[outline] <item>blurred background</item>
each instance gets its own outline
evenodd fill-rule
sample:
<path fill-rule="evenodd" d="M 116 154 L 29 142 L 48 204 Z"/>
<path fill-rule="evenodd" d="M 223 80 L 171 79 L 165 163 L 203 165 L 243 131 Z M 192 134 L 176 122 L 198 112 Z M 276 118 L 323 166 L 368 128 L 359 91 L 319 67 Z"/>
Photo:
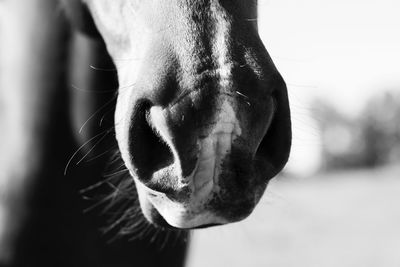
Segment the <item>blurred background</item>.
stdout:
<path fill-rule="evenodd" d="M 331 1 L 309 0 L 259 0 L 259 27 L 262 38 L 271 56 L 287 83 L 291 104 L 293 124 L 293 146 L 290 160 L 283 174 L 272 181 L 265 196 L 251 217 L 239 224 L 194 232 L 188 267 L 221 266 L 261 266 L 400 266 L 400 15 L 400 0 L 339 0 Z"/>

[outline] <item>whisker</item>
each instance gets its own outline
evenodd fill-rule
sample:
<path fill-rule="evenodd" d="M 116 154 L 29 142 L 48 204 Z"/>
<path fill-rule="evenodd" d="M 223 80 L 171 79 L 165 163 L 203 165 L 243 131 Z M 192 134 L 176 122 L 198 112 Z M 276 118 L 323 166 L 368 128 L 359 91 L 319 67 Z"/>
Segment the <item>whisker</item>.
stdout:
<path fill-rule="evenodd" d="M 68 161 L 64 170 L 64 177 L 67 173 L 67 171 L 72 161 L 75 157 L 84 147 L 95 139 L 102 135 L 107 131 L 109 131 L 110 130 L 105 130 L 91 138 L 79 147 L 73 154 Z"/>
<path fill-rule="evenodd" d="M 118 166 L 119 167 L 114 168 L 114 171 L 118 170 L 126 166 L 125 165 L 124 163 L 123 163 Z M 105 175 L 110 175 L 106 173 Z"/>
<path fill-rule="evenodd" d="M 133 87 L 136 83 L 134 83 L 120 87 L 119 86 L 119 90 L 125 89 Z"/>
<path fill-rule="evenodd" d="M 120 233 L 123 235 L 132 235 L 132 237 L 128 240 L 131 241 L 138 239 L 143 239 L 143 238 L 146 234 L 148 230 L 148 224 L 143 218 L 142 220 L 138 220 L 139 222 L 140 223 L 133 228 L 126 229 L 128 228 L 123 229 Z"/>
<path fill-rule="evenodd" d="M 114 110 L 109 110 L 111 111 L 107 111 L 101 118 L 99 122 L 99 127 L 101 127 L 102 126 L 106 116 L 112 111 Z"/>
<path fill-rule="evenodd" d="M 118 70 L 115 68 L 109 68 L 111 69 L 107 68 L 102 68 L 96 67 L 92 65 L 89 66 L 89 67 L 94 70 L 98 71 L 111 72 L 115 72 Z"/>
<path fill-rule="evenodd" d="M 91 211 L 100 206 L 108 201 L 108 198 L 103 198 L 105 199 L 100 200 L 96 203 L 91 206 L 90 207 L 83 210 L 84 213 L 87 213 Z"/>
<path fill-rule="evenodd" d="M 110 225 L 102 230 L 103 233 L 106 234 L 110 232 L 123 222 L 126 218 L 126 214 L 123 214 L 120 218 L 115 220 L 115 222 L 114 222 Z"/>
<path fill-rule="evenodd" d="M 111 131 L 112 130 L 107 130 L 109 131 L 106 131 L 103 135 L 93 146 L 75 165 L 77 166 L 78 165 L 94 150 L 96 146 L 100 144 L 107 136 Z"/>
<path fill-rule="evenodd" d="M 117 163 L 118 161 L 122 161 L 119 150 L 117 149 L 116 148 L 116 152 L 110 157 L 110 161 L 108 163 L 109 167 L 110 166 L 113 164 Z M 117 145 L 115 146 L 117 147 Z"/>
<path fill-rule="evenodd" d="M 134 209 L 131 206 L 133 205 L 132 201 L 122 201 L 121 202 L 122 198 L 119 199 L 117 198 L 121 196 L 116 192 L 120 192 L 119 191 L 115 191 L 107 198 L 110 200 L 109 204 L 104 207 L 103 212 L 105 214 L 113 214 L 112 218 L 114 218 L 122 214 L 124 214 L 129 217 L 129 211 Z M 118 207 L 116 204 L 117 201 L 120 205 Z M 140 212 L 139 208 L 136 212 Z M 112 212 L 113 208 L 115 210 Z M 118 189 L 121 190 L 123 189 Z"/>
<path fill-rule="evenodd" d="M 107 182 L 107 180 L 110 180 L 114 177 L 112 177 L 105 180 L 103 180 L 96 183 L 83 189 L 79 191 L 80 194 L 84 194 L 95 189 L 99 187 L 105 183 Z"/>
<path fill-rule="evenodd" d="M 109 177 L 116 176 L 114 175 L 122 174 L 130 171 L 127 169 L 123 169 L 125 170 L 122 170 L 109 174 L 103 176 L 107 178 Z"/>
<path fill-rule="evenodd" d="M 236 91 L 237 94 L 247 99 L 249 99 L 249 97 L 238 91 Z"/>
<path fill-rule="evenodd" d="M 116 95 L 114 96 L 108 101 L 103 105 L 95 112 L 89 117 L 81 127 L 79 130 L 80 135 L 81 134 L 84 128 L 93 117 L 94 117 L 102 110 L 107 106 L 113 102 L 114 100 L 115 102 Z"/>
<path fill-rule="evenodd" d="M 155 230 L 152 234 L 152 238 L 151 236 L 150 241 L 151 245 L 153 243 L 155 243 L 155 242 L 159 236 L 161 230 L 159 228 L 155 228 Z"/>
<path fill-rule="evenodd" d="M 168 243 L 169 240 L 170 242 L 170 236 L 171 232 L 169 231 L 167 231 L 164 237 L 164 239 L 162 243 L 161 244 L 161 249 L 164 249 Z"/>
<path fill-rule="evenodd" d="M 112 147 L 109 149 L 97 155 L 86 160 L 85 163 L 88 163 L 98 159 L 99 158 L 100 158 L 110 153 L 110 151 L 114 150 L 117 146 L 116 144 L 114 147 Z"/>
<path fill-rule="evenodd" d="M 249 106 L 251 106 L 251 103 L 248 101 L 250 98 L 242 93 L 238 91 L 235 92 L 240 96 L 241 96 L 247 100 L 243 101 Z"/>

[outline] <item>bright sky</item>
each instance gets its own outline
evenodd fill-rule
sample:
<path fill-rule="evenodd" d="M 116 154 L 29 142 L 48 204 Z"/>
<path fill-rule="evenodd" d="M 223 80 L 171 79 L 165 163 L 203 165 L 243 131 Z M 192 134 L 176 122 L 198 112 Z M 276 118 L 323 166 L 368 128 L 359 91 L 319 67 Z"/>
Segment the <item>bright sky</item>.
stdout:
<path fill-rule="evenodd" d="M 259 0 L 259 19 L 260 33 L 266 46 L 278 68 L 287 82 L 292 105 L 294 129 L 294 147 L 289 169 L 298 172 L 306 173 L 318 165 L 319 155 L 318 134 L 311 119 L 313 115 L 309 107 L 312 97 L 322 97 L 350 116 L 357 114 L 365 103 L 366 99 L 377 91 L 385 89 L 400 89 L 400 0 Z"/>

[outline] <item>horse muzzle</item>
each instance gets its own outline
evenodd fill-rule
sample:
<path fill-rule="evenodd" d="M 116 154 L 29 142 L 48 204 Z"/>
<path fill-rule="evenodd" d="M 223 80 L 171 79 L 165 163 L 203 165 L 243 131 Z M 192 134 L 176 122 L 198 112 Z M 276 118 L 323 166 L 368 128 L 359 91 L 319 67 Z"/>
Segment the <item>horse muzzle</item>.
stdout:
<path fill-rule="evenodd" d="M 239 99 L 240 95 L 233 97 L 228 92 L 204 96 L 201 91 L 197 94 L 191 94 L 172 105 L 165 107 L 155 105 L 147 99 L 137 100 L 129 125 L 124 144 L 128 144 L 125 154 L 124 160 L 136 183 L 143 212 L 147 219 L 156 224 L 181 228 L 196 228 L 205 225 L 218 225 L 240 220 L 248 216 L 257 204 L 264 191 L 268 181 L 276 172 L 271 163 L 258 154 L 263 139 L 266 135 L 274 117 L 275 106 L 272 96 L 264 104 L 263 117 L 248 112 L 261 103 L 253 103 L 254 107 Z"/>
<path fill-rule="evenodd" d="M 223 224 L 240 220 L 249 215 L 260 199 L 269 180 L 282 169 L 288 158 L 291 137 L 290 124 L 290 116 L 285 83 L 272 64 L 261 44 L 257 42 L 257 46 L 254 45 L 245 50 L 233 49 L 231 59 L 216 66 L 208 62 L 199 62 L 189 56 L 184 61 L 171 52 L 158 48 L 150 57 L 149 63 L 142 66 L 142 71 L 131 90 L 122 92 L 118 99 L 116 117 L 116 133 L 122 157 L 136 183 L 143 212 L 148 220 L 157 224 L 163 221 L 168 225 L 180 228 L 192 228 L 215 224 Z M 130 77 L 127 71 L 122 77 Z"/>

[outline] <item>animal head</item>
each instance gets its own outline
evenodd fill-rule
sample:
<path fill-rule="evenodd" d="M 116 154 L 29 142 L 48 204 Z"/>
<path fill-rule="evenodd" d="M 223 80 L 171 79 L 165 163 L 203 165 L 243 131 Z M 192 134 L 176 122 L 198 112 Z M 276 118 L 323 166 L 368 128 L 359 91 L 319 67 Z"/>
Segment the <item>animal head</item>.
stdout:
<path fill-rule="evenodd" d="M 180 228 L 195 228 L 229 223 L 241 220 L 250 214 L 260 199 L 270 179 L 282 169 L 288 158 L 291 140 L 290 116 L 285 83 L 278 72 L 258 35 L 257 22 L 257 0 L 85 0 L 86 4 L 116 66 L 120 85 L 115 117 L 116 134 L 119 147 L 124 162 L 135 182 L 142 210 L 148 220 L 159 225 Z"/>

